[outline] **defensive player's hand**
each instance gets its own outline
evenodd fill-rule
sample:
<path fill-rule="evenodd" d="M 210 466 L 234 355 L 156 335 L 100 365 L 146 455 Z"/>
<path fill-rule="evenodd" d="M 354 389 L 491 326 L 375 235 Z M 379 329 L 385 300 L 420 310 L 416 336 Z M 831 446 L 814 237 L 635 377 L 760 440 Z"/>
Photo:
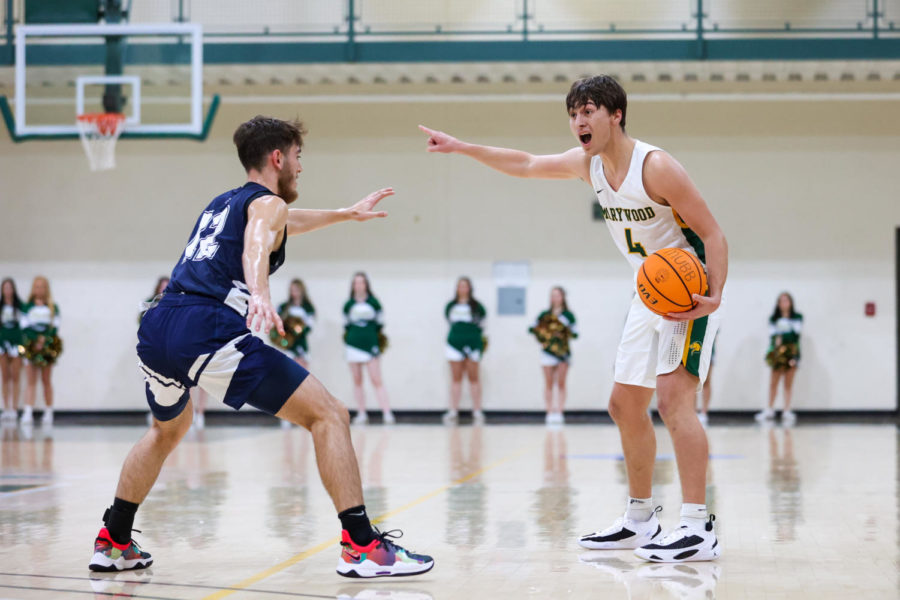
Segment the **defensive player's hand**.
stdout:
<path fill-rule="evenodd" d="M 275 309 L 267 295 L 259 294 L 251 294 L 248 304 L 247 326 L 251 331 L 262 332 L 267 335 L 274 325 L 280 335 L 284 336 L 285 333 L 282 320 Z"/>
<path fill-rule="evenodd" d="M 693 300 L 698 304 L 691 310 L 686 312 L 676 313 L 669 313 L 663 316 L 664 319 L 672 321 L 689 321 L 701 318 L 710 314 L 718 308 L 721 302 L 721 296 L 702 296 L 698 294 L 693 294 Z"/>
<path fill-rule="evenodd" d="M 420 124 L 418 128 L 428 136 L 427 145 L 427 151 L 431 152 L 450 153 L 459 151 L 462 146 L 462 142 L 446 133 L 430 129 Z"/>
<path fill-rule="evenodd" d="M 348 208 L 346 210 L 352 220 L 359 221 L 365 221 L 376 218 L 382 218 L 387 216 L 387 212 L 383 211 L 373 211 L 374 207 L 383 199 L 394 194 L 393 188 L 384 188 L 371 193 L 364 198 Z"/>

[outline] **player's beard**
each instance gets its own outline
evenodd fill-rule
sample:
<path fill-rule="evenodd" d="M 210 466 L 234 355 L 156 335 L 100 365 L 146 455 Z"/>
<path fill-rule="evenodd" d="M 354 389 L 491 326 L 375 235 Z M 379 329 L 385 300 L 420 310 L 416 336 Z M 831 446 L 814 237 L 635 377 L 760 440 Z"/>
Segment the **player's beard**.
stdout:
<path fill-rule="evenodd" d="M 278 196 L 282 198 L 287 204 L 294 202 L 298 196 L 296 189 L 296 174 L 285 166 L 279 173 L 277 184 L 278 190 L 277 189 Z"/>

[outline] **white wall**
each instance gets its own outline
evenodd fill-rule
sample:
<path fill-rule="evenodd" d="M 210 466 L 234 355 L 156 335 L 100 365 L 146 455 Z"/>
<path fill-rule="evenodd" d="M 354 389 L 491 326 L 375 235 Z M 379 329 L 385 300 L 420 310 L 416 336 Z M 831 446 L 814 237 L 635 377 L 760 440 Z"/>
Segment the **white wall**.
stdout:
<path fill-rule="evenodd" d="M 548 153 L 571 146 L 563 104 L 538 102 L 367 105 L 363 99 L 357 104 L 306 104 L 301 111 L 311 130 L 303 155 L 300 206 L 337 207 L 387 184 L 399 192 L 386 202 L 391 217 L 379 223 L 345 225 L 289 241 L 287 265 L 273 278 L 273 296 L 281 297 L 291 276 L 304 277 L 321 316 L 312 337 L 313 370 L 338 396 L 351 401 L 348 373 L 342 357 L 340 313 L 353 270 L 366 269 L 384 306 L 391 346 L 384 359 L 385 378 L 397 408 L 439 409 L 446 404 L 447 372 L 442 352 L 446 326 L 440 313 L 458 275 L 469 274 L 489 311 L 490 347 L 483 365 L 487 409 L 541 409 L 537 346 L 525 333 L 528 323 L 545 304 L 550 285 L 563 284 L 581 324 L 582 338 L 575 342 L 569 401 L 572 409 L 603 409 L 611 386 L 614 353 L 630 295 L 632 273 L 610 243 L 604 224 L 590 221 L 591 188 L 579 182 L 538 182 L 505 178 L 461 157 L 427 155 L 415 125 L 422 122 L 474 140 Z M 894 193 L 900 148 L 896 102 L 667 102 L 633 101 L 627 117 L 631 134 L 666 148 L 686 165 L 725 230 L 731 249 L 728 304 L 714 370 L 714 408 L 754 409 L 764 401 L 766 321 L 778 292 L 790 289 L 806 319 L 803 366 L 797 377 L 796 404 L 799 409 L 892 409 L 896 405 L 893 229 L 900 224 L 900 206 Z M 66 348 L 55 375 L 59 409 L 138 409 L 143 401 L 133 353 L 137 303 L 148 295 L 157 276 L 171 269 L 202 206 L 215 194 L 240 183 L 242 174 L 229 140 L 235 124 L 259 112 L 290 118 L 299 112 L 292 104 L 249 105 L 227 98 L 209 142 L 123 141 L 119 147 L 119 169 L 107 174 L 88 174 L 78 142 L 0 143 L 0 275 L 12 274 L 25 292 L 34 273 L 47 274 L 62 312 Z M 490 264 L 496 260 L 531 260 L 527 317 L 498 317 Z M 876 301 L 877 317 L 863 317 L 863 303 Z"/>

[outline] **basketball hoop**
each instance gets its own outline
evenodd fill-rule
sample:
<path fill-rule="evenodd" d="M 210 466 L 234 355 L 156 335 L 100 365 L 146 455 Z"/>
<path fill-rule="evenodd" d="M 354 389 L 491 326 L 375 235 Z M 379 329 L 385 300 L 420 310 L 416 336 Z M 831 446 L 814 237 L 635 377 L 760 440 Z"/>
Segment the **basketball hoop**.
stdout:
<path fill-rule="evenodd" d="M 116 142 L 123 130 L 126 115 L 118 113 L 85 113 L 77 116 L 76 125 L 92 171 L 108 170 L 115 167 L 115 148 Z"/>

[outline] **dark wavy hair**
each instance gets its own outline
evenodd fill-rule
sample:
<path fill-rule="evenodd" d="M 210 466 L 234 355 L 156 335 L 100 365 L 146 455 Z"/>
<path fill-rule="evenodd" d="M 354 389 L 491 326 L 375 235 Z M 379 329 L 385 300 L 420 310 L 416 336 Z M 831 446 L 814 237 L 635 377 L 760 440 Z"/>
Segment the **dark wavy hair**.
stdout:
<path fill-rule="evenodd" d="M 588 77 L 577 80 L 573 83 L 566 97 L 566 108 L 569 115 L 574 110 L 591 102 L 597 107 L 604 106 L 611 116 L 619 109 L 621 112 L 620 128 L 624 131 L 626 122 L 627 97 L 624 89 L 615 78 L 608 75 L 599 75 L 592 77 Z"/>
<path fill-rule="evenodd" d="M 2 288 L 8 282 L 12 285 L 13 291 L 13 301 L 12 305 L 16 312 L 22 311 L 23 303 L 20 297 L 19 297 L 15 283 L 13 279 L 9 277 L 3 279 L 0 285 L 0 308 L 6 305 L 5 301 L 2 294 Z"/>
<path fill-rule="evenodd" d="M 769 320 L 771 323 L 775 323 L 778 319 L 782 318 L 781 312 L 779 306 L 778 307 L 781 296 L 787 296 L 790 301 L 790 309 L 789 318 L 793 319 L 797 318 L 801 315 L 795 310 L 793 296 L 787 292 L 782 292 L 776 300 L 774 310 Z"/>
<path fill-rule="evenodd" d="M 458 290 L 460 282 L 465 281 L 469 287 L 469 299 L 468 304 L 473 316 L 479 313 L 479 304 L 474 295 L 474 287 L 469 276 L 462 276 L 457 280 L 453 303 L 459 303 L 460 299 Z"/>
<path fill-rule="evenodd" d="M 293 304 L 293 298 L 291 293 L 291 289 L 295 284 L 300 288 L 301 296 L 301 307 L 308 312 L 314 311 L 314 307 L 310 299 L 304 282 L 299 278 L 293 278 L 289 285 L 288 304 Z"/>

